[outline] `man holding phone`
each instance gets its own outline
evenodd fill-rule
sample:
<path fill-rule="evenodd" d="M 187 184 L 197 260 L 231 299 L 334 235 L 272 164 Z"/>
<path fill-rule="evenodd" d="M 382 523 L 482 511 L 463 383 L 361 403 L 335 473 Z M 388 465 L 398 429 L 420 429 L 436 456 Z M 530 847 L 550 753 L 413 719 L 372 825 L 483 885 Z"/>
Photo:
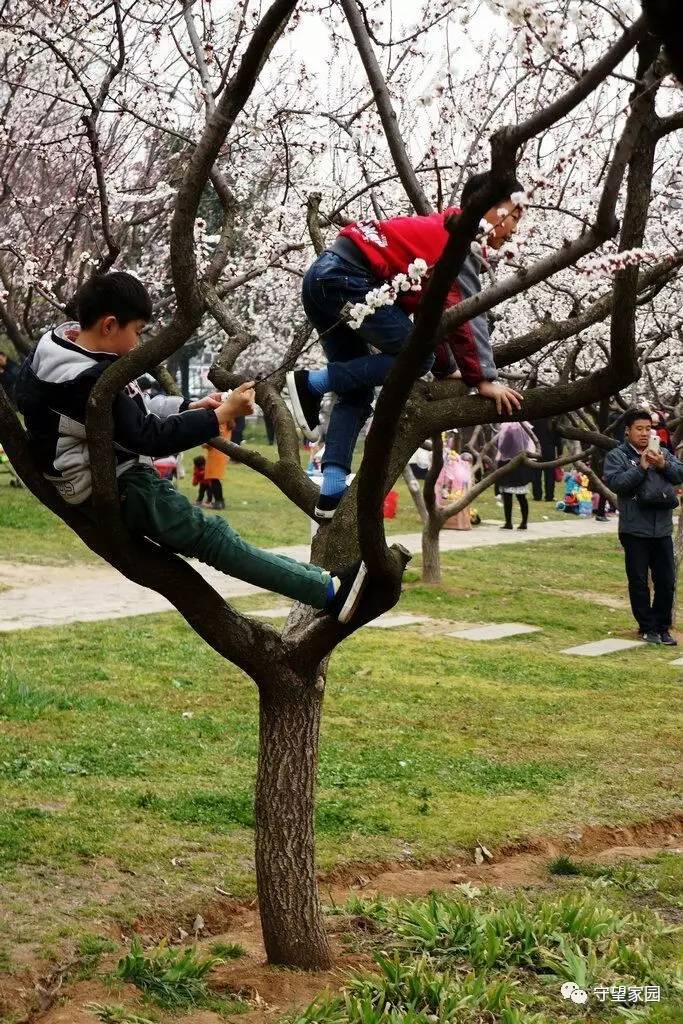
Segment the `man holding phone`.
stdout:
<path fill-rule="evenodd" d="M 675 562 L 673 544 L 673 510 L 678 506 L 677 487 L 683 483 L 683 463 L 668 451 L 662 450 L 659 437 L 654 433 L 651 413 L 643 409 L 631 409 L 624 416 L 625 435 L 623 443 L 608 453 L 604 465 L 604 482 L 618 495 L 619 537 L 624 549 L 632 612 L 638 624 L 640 637 L 648 643 L 675 646 L 677 642 L 670 633 L 675 591 Z M 651 597 L 648 574 L 652 577 L 654 593 Z"/>

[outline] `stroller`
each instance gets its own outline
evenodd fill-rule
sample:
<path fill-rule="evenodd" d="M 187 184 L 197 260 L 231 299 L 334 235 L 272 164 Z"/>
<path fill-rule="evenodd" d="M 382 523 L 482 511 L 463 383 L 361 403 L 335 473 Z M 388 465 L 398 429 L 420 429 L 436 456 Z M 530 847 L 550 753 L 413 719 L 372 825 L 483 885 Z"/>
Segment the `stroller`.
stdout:
<path fill-rule="evenodd" d="M 1 444 L 0 446 L 0 474 L 8 475 L 9 479 L 10 487 L 20 489 L 24 486 L 22 482 L 15 472 Z"/>

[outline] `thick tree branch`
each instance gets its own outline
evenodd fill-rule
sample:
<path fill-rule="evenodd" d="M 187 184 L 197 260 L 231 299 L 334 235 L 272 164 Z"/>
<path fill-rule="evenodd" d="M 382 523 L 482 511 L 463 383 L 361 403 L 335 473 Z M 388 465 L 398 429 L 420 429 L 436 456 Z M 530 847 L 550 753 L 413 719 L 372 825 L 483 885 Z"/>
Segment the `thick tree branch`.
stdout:
<path fill-rule="evenodd" d="M 312 244 L 316 255 L 320 255 L 323 251 L 325 246 L 324 241 L 320 227 L 319 214 L 319 210 L 322 197 L 320 192 L 314 192 L 309 195 L 307 202 L 307 225 Z"/>

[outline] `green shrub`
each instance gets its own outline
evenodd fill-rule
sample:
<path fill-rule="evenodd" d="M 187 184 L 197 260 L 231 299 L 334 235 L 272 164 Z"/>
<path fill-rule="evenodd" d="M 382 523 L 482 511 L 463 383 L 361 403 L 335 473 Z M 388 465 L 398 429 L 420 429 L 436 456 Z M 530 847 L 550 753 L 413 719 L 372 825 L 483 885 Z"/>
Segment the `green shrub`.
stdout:
<path fill-rule="evenodd" d="M 123 980 L 132 983 L 148 994 L 162 1006 L 168 1008 L 177 1008 L 202 1002 L 207 997 L 206 976 L 221 960 L 215 956 L 200 960 L 192 948 L 172 949 L 163 942 L 147 956 L 138 938 L 133 938 L 130 951 L 118 964 L 117 976 Z"/>

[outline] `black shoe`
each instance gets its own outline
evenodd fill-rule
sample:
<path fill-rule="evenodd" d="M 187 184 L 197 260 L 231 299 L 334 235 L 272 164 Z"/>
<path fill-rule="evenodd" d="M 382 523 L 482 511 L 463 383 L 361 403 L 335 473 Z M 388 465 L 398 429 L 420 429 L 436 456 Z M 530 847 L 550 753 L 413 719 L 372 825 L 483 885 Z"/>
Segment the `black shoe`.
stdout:
<path fill-rule="evenodd" d="M 526 523 L 520 523 L 517 528 L 520 530 L 527 530 L 527 528 L 528 528 Z"/>
<path fill-rule="evenodd" d="M 640 631 L 638 635 L 641 639 L 647 643 L 654 645 L 661 645 L 662 641 L 658 632 L 652 631 Z"/>
<path fill-rule="evenodd" d="M 307 370 L 297 370 L 286 373 L 286 381 L 295 421 L 309 440 L 316 442 L 319 438 L 319 421 L 321 402 L 321 396 L 317 395 L 310 391 L 308 384 L 309 374 Z"/>
<path fill-rule="evenodd" d="M 512 523 L 508 524 L 506 523 L 499 528 L 502 530 L 512 530 L 513 528 Z"/>
<path fill-rule="evenodd" d="M 343 497 L 345 492 L 338 495 L 320 495 L 317 500 L 314 512 L 315 518 L 324 521 L 328 521 L 332 519 Z"/>
<path fill-rule="evenodd" d="M 606 523 L 610 521 L 609 520 L 606 516 L 599 516 L 597 515 L 594 517 L 596 522 Z"/>
<path fill-rule="evenodd" d="M 215 501 L 212 507 L 214 511 L 215 510 L 224 510 L 226 506 L 224 501 Z"/>
<path fill-rule="evenodd" d="M 660 639 L 662 644 L 669 646 L 678 646 L 678 642 L 671 634 L 668 629 L 660 632 Z"/>
<path fill-rule="evenodd" d="M 336 617 L 340 623 L 345 624 L 349 623 L 356 611 L 367 580 L 367 569 L 364 562 L 359 561 L 347 572 L 338 574 L 340 584 L 334 597 L 328 604 L 328 613 Z"/>

